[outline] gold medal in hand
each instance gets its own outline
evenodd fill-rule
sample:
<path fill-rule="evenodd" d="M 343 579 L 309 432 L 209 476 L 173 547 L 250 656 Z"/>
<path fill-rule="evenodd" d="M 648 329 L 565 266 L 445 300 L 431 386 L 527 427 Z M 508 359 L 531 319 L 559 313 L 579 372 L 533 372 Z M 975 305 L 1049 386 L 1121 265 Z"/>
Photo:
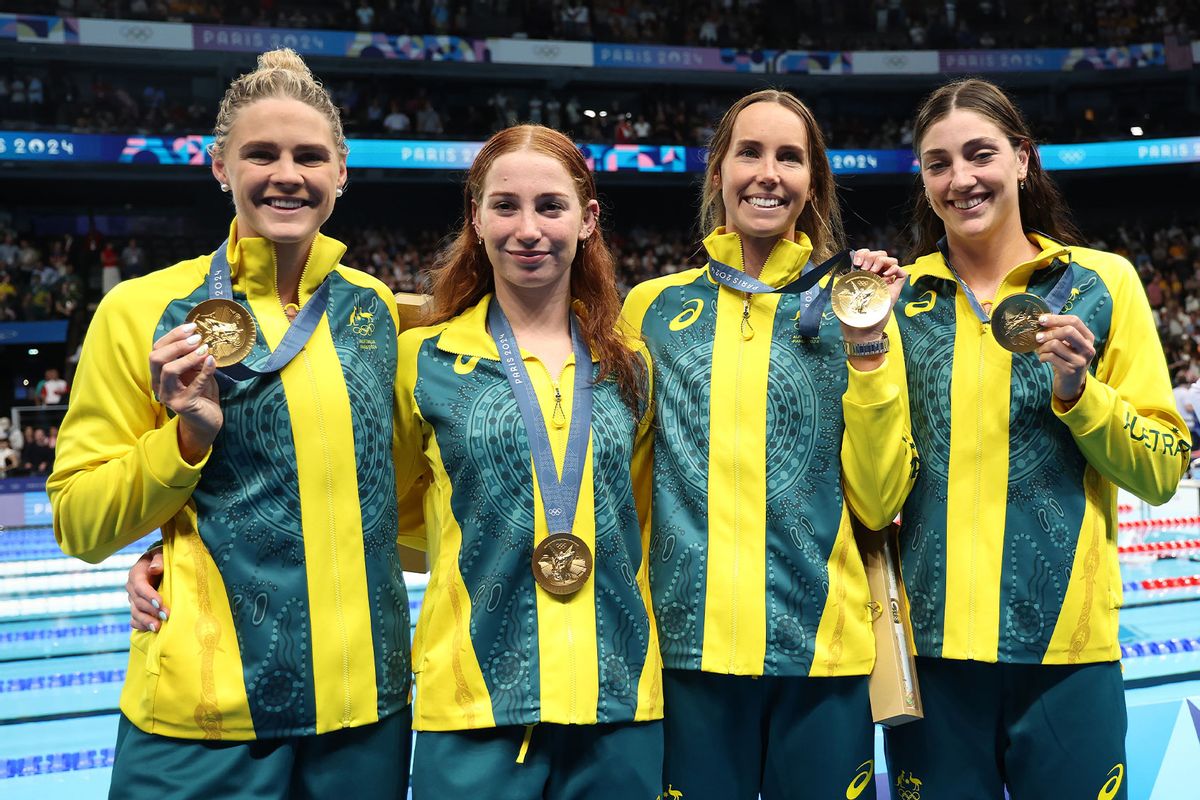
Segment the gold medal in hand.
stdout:
<path fill-rule="evenodd" d="M 1036 295 L 1028 293 L 1017 293 L 1006 298 L 996 305 L 991 316 L 991 330 L 998 344 L 1005 349 L 1015 353 L 1031 353 L 1039 346 L 1035 336 L 1040 329 L 1039 318 L 1051 310 L 1045 301 Z"/>
<path fill-rule="evenodd" d="M 864 329 L 873 327 L 886 317 L 891 307 L 891 300 L 887 282 L 881 276 L 869 271 L 856 269 L 834 277 L 830 301 L 832 309 L 840 321 L 852 328 Z"/>
<path fill-rule="evenodd" d="M 201 336 L 201 343 L 207 345 L 218 367 L 226 367 L 241 362 L 252 349 L 256 338 L 256 325 L 248 310 L 236 301 L 225 299 L 209 299 L 198 304 L 186 315 L 185 322 L 196 324 L 196 333 Z"/>

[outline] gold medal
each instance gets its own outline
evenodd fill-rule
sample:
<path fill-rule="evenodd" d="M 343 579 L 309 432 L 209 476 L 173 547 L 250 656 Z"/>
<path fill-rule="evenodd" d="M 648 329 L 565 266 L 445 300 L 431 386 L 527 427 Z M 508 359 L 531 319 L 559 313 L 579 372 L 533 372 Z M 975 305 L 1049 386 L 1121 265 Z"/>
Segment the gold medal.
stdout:
<path fill-rule="evenodd" d="M 555 533 L 548 536 L 534 548 L 532 559 L 532 570 L 536 582 L 548 592 L 557 595 L 569 595 L 579 590 L 587 580 L 593 570 L 593 557 L 587 545 L 580 538 L 568 533 Z"/>
<path fill-rule="evenodd" d="M 240 362 L 249 354 L 256 340 L 256 325 L 248 310 L 236 301 L 225 299 L 209 299 L 198 304 L 187 315 L 184 321 L 196 324 L 196 333 L 201 336 L 201 342 L 207 345 L 218 367 L 226 367 Z"/>
<path fill-rule="evenodd" d="M 873 327 L 886 317 L 891 307 L 891 299 L 887 283 L 877 274 L 864 270 L 853 270 L 834 277 L 831 295 L 831 307 L 838 319 L 848 326 L 854 328 L 864 329 Z"/>
<path fill-rule="evenodd" d="M 1019 293 L 1010 296 L 999 302 L 995 307 L 991 317 L 991 330 L 998 344 L 1005 349 L 1015 353 L 1028 353 L 1034 351 L 1038 346 L 1035 336 L 1040 330 L 1039 319 L 1041 315 L 1049 313 L 1049 307 L 1043 299 L 1031 293 Z"/>

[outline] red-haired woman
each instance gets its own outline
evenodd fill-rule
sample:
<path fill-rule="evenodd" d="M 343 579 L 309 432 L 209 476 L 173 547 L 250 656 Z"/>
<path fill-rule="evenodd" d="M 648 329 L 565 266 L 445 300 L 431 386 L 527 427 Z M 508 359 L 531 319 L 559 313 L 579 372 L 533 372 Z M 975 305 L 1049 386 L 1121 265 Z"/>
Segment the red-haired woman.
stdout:
<path fill-rule="evenodd" d="M 903 281 L 895 260 L 881 252 L 855 251 L 854 262 L 883 275 L 891 291 L 864 289 L 856 298 L 878 302 L 876 316 L 855 327 L 840 325 L 819 282 L 803 288 L 843 246 L 838 200 L 821 133 L 808 108 L 790 93 L 768 90 L 748 94 L 727 110 L 712 139 L 701 202 L 708 266 L 648 281 L 629 293 L 623 317 L 644 336 L 654 360 L 656 421 L 651 562 L 652 588 L 665 668 L 665 783 L 689 800 L 874 797 L 873 728 L 866 680 L 874 661 L 867 580 L 851 526 L 851 513 L 878 529 L 893 520 L 915 476 L 916 458 L 909 439 L 904 380 L 897 340 L 889 311 Z"/>
<path fill-rule="evenodd" d="M 426 542 L 432 570 L 414 643 L 416 745 L 413 774 L 414 798 L 497 796 L 540 798 L 652 798 L 660 792 L 662 748 L 661 668 L 647 575 L 650 446 L 650 370 L 644 346 L 617 333 L 620 302 L 615 286 L 613 257 L 600 234 L 595 183 L 580 153 L 565 135 L 528 124 L 503 130 L 487 141 L 466 177 L 463 225 L 434 270 L 432 323 L 400 336 L 394 453 L 401 497 L 422 474 L 431 478 L 424 502 Z"/>

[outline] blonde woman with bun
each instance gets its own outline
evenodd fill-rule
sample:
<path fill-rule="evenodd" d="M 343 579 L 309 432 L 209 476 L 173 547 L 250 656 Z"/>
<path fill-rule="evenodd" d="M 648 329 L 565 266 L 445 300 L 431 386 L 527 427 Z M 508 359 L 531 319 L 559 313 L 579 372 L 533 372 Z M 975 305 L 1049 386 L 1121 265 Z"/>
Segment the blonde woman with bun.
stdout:
<path fill-rule="evenodd" d="M 408 604 L 396 547 L 398 523 L 394 468 L 390 447 L 395 384 L 397 320 L 392 295 L 380 281 L 338 263 L 346 247 L 318 232 L 346 186 L 346 145 L 338 113 L 325 90 L 296 53 L 285 48 L 260 55 L 257 69 L 233 81 L 220 105 L 211 152 L 214 179 L 232 199 L 236 215 L 216 251 L 119 285 L 100 305 L 85 341 L 71 406 L 61 429 L 55 470 L 49 481 L 57 539 L 66 553 L 95 563 L 160 527 L 163 571 L 157 593 L 136 570 L 130 581 L 135 627 L 121 709 L 110 797 L 330 797 L 339 794 L 406 797 L 411 714 Z"/>

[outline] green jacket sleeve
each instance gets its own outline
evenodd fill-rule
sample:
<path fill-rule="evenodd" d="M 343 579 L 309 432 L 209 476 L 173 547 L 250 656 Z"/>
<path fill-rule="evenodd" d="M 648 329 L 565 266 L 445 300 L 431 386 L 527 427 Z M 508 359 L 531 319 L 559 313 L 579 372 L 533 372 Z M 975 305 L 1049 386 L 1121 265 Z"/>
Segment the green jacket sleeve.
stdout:
<path fill-rule="evenodd" d="M 46 487 L 52 503 L 55 537 L 65 553 L 96 563 L 171 520 L 188 502 L 208 456 L 198 465 L 188 464 L 181 456 L 178 443 L 178 423 L 155 398 L 149 384 L 149 351 L 157 334 L 155 329 L 163 304 L 162 299 L 146 295 L 139 280 L 116 287 L 99 306 L 87 334 L 75 378 L 70 406 L 59 432 L 54 468 Z"/>
<path fill-rule="evenodd" d="M 850 509 L 859 520 L 873 530 L 882 529 L 892 522 L 898 514 L 914 483 L 918 468 L 917 451 L 911 435 L 907 386 L 902 347 L 896 322 L 892 318 L 886 327 L 891 349 L 883 364 L 874 370 L 863 373 L 848 362 L 849 380 L 843 399 L 844 430 L 841 455 L 844 489 Z"/>
<path fill-rule="evenodd" d="M 1067 425 L 1090 466 L 1113 483 L 1156 506 L 1171 499 L 1190 462 L 1191 443 L 1175 404 L 1164 356 L 1145 292 L 1133 267 L 1123 259 L 1111 257 L 1116 264 L 1101 274 L 1114 301 L 1108 340 L 1085 385 L 1082 396 L 1069 409 L 1056 399 L 1053 411 Z"/>

